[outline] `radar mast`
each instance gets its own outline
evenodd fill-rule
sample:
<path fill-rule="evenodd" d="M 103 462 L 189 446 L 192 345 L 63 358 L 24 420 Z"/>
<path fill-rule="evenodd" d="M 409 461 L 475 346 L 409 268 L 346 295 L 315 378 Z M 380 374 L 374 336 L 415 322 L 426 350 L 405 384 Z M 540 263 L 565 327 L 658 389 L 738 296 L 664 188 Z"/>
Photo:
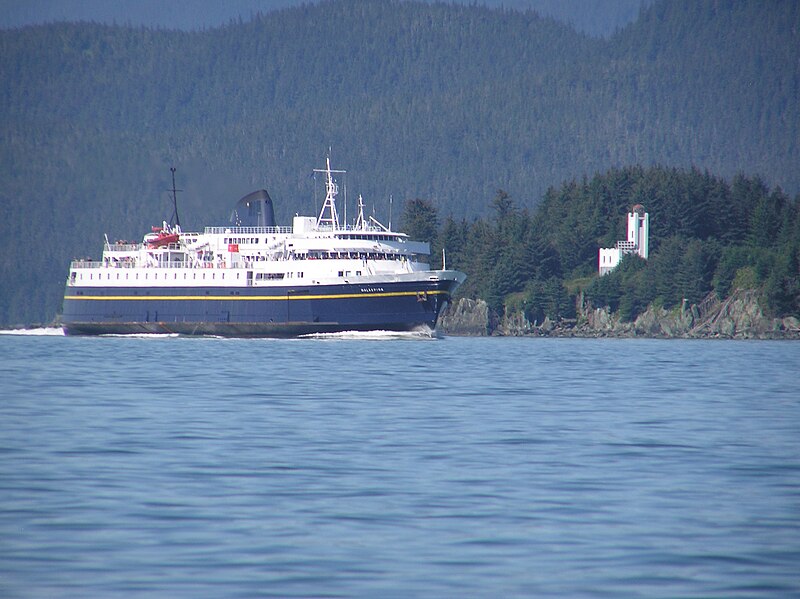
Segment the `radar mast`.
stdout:
<path fill-rule="evenodd" d="M 338 193 L 338 185 L 333 179 L 333 173 L 347 173 L 343 170 L 332 170 L 330 167 L 330 155 L 326 159 L 326 169 L 314 169 L 315 174 L 317 172 L 325 173 L 326 177 L 326 197 L 319 215 L 317 222 L 317 228 L 329 227 L 334 230 L 339 230 L 339 225 L 338 214 L 336 209 L 335 198 Z"/>

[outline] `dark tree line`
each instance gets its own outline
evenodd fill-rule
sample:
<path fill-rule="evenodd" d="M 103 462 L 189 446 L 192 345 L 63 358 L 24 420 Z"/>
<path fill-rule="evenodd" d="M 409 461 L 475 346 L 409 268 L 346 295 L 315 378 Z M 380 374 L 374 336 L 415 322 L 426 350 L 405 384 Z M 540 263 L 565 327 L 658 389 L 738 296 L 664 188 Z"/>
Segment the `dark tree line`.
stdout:
<path fill-rule="evenodd" d="M 737 175 L 731 183 L 699 170 L 634 167 L 614 170 L 548 190 L 542 203 L 533 213 L 518 208 L 506 192 L 498 191 L 491 203 L 491 216 L 469 222 L 448 217 L 434 234 L 438 216 L 432 203 L 417 199 L 406 204 L 403 223 L 410 233 L 433 243 L 433 265 L 441 266 L 441 247 L 446 249 L 447 267 L 465 271 L 470 277 L 460 290 L 460 295 L 485 299 L 497 316 L 507 310 L 524 311 L 531 321 L 574 317 L 577 295 L 582 292 L 595 307 L 608 306 L 630 321 L 651 304 L 671 308 L 685 303 L 698 305 L 711 291 L 723 300 L 735 289 L 759 289 L 765 309 L 774 316 L 800 315 L 800 196 L 792 200 L 779 188 L 770 190 L 760 178 Z M 650 215 L 650 255 L 647 261 L 631 254 L 613 272 L 603 277 L 597 276 L 599 247 L 613 247 L 614 241 L 625 238 L 626 214 L 634 204 L 642 204 Z"/>

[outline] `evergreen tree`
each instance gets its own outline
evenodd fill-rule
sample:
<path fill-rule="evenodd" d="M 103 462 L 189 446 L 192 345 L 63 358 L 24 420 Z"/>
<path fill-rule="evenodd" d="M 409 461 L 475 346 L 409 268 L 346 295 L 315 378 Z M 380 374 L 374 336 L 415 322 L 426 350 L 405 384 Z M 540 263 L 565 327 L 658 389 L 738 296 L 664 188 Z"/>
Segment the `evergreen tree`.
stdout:
<path fill-rule="evenodd" d="M 401 228 L 412 240 L 434 243 L 438 237 L 438 213 L 436 209 L 430 201 L 417 198 L 405 202 L 401 220 Z"/>

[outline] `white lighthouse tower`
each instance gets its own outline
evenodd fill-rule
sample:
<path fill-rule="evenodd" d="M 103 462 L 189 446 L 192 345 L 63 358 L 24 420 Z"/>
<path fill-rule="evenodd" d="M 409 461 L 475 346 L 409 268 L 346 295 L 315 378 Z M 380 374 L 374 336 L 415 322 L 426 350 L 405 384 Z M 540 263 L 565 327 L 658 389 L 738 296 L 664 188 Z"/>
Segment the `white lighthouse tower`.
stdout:
<path fill-rule="evenodd" d="M 645 212 L 642 205 L 636 204 L 627 215 L 627 239 L 618 241 L 613 248 L 599 248 L 599 275 L 604 275 L 612 271 L 627 254 L 636 254 L 646 260 L 649 254 L 649 214 Z"/>

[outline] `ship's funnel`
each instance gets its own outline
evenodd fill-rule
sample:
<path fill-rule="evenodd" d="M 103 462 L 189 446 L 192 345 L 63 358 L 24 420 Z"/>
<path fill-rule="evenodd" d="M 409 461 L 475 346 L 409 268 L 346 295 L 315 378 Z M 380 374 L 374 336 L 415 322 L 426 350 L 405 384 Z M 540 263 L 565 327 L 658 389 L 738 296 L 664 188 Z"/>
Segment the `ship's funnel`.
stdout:
<path fill-rule="evenodd" d="M 271 198 L 266 190 L 262 189 L 247 195 L 240 199 L 233 211 L 230 220 L 235 226 L 266 227 L 275 227 L 275 221 L 273 205 Z"/>

